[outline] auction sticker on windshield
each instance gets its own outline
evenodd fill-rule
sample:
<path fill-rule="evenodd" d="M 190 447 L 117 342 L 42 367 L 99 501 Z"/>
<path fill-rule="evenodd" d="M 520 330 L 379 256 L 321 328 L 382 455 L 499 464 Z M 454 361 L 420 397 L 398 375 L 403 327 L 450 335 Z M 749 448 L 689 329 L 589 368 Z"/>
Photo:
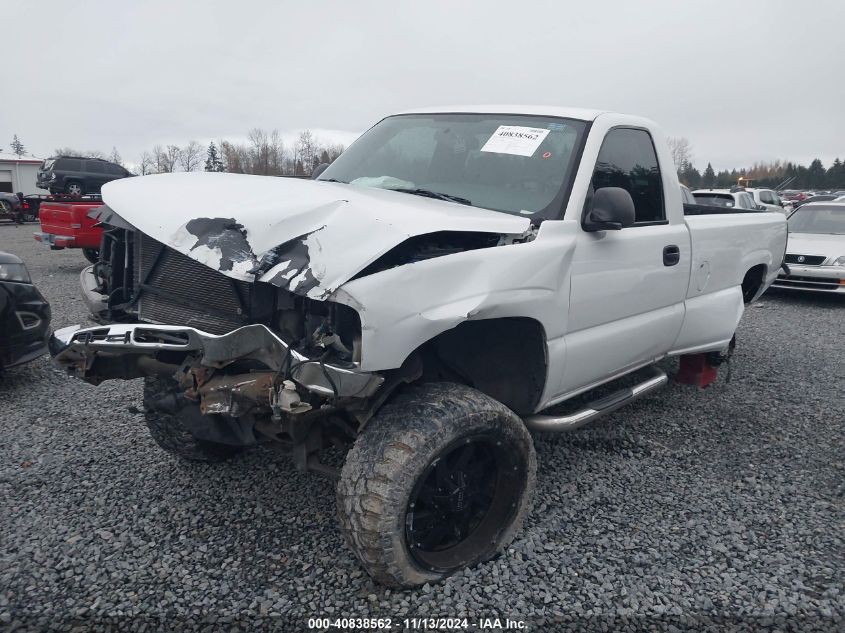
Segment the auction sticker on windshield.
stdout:
<path fill-rule="evenodd" d="M 549 129 L 501 125 L 479 151 L 531 157 L 549 133 Z"/>

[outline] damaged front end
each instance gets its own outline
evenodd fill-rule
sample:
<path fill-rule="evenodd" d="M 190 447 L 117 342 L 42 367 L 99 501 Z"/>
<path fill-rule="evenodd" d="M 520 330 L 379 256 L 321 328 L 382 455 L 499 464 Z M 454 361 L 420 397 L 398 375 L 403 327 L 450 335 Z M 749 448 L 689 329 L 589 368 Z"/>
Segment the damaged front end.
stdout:
<path fill-rule="evenodd" d="M 55 362 L 74 376 L 95 384 L 111 379 L 149 378 L 148 382 L 167 383 L 164 394 L 145 398 L 146 410 L 178 414 L 195 437 L 211 442 L 247 445 L 265 441 L 289 447 L 299 468 L 313 468 L 313 454 L 336 429 L 353 438 L 399 385 L 420 379 L 424 367 L 415 346 L 397 350 L 398 361 L 378 365 L 376 345 L 369 348 L 370 360 L 364 359 L 362 318 L 367 308 L 338 291 L 344 284 L 436 259 L 531 241 L 537 232 L 527 219 L 396 193 L 318 183 L 219 174 L 201 177 L 194 175 L 154 176 L 105 186 L 104 204 L 91 213 L 104 229 L 99 262 L 81 271 L 82 294 L 99 326 L 66 328 L 55 333 L 50 345 Z M 246 208 L 225 217 L 205 217 L 202 212 L 215 205 L 232 210 L 250 200 Z"/>
<path fill-rule="evenodd" d="M 158 374 L 171 374 L 181 386 L 201 400 L 203 413 L 236 413 L 242 400 L 278 413 L 291 413 L 307 402 L 307 395 L 294 400 L 291 390 L 305 391 L 314 396 L 336 400 L 370 398 L 384 381 L 380 375 L 359 371 L 351 361 L 344 366 L 325 362 L 325 357 L 309 358 L 294 349 L 264 325 L 248 325 L 224 335 L 216 335 L 187 327 L 146 324 L 113 324 L 108 326 L 85 328 L 73 326 L 56 331 L 51 340 L 51 350 L 55 361 L 77 377 L 94 384 L 113 378 L 129 379 Z M 253 366 L 244 373 L 232 374 L 228 371 L 236 364 Z M 220 398 L 225 391 L 230 396 Z"/>

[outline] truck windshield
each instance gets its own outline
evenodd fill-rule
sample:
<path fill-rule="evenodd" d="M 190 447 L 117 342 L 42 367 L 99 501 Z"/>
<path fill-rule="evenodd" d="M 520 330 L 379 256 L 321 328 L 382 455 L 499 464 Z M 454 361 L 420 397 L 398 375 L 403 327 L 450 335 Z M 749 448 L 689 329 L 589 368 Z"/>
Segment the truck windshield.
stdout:
<path fill-rule="evenodd" d="M 424 115 L 400 115 L 384 119 L 364 134 L 321 174 L 318 179 L 395 190 L 405 193 L 432 197 L 513 214 L 550 216 L 557 215 L 567 197 L 586 124 L 579 120 L 535 116 L 480 114 L 430 114 Z"/>
<path fill-rule="evenodd" d="M 818 206 L 802 206 L 788 218 L 789 232 L 796 233 L 829 234 L 841 235 L 845 234 L 845 206 L 836 206 L 832 205 Z"/>

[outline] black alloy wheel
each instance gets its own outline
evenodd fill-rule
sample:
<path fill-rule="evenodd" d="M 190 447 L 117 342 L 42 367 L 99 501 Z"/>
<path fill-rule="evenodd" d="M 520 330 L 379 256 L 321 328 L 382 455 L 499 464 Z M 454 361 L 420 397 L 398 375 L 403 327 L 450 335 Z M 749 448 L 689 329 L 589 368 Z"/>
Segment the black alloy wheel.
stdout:
<path fill-rule="evenodd" d="M 520 467 L 510 452 L 503 450 L 502 442 L 489 435 L 481 434 L 459 439 L 448 446 L 431 463 L 420 478 L 411 496 L 405 518 L 406 538 L 412 556 L 419 565 L 432 571 L 444 571 L 465 565 L 473 560 L 484 543 L 493 541 L 501 526 L 509 524 L 516 512 L 522 481 L 512 476 Z"/>

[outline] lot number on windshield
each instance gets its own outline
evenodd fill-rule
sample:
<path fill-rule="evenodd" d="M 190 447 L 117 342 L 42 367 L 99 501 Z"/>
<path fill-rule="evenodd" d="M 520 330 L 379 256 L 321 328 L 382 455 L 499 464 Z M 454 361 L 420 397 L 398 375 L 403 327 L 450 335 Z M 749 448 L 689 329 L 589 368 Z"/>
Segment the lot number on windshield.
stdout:
<path fill-rule="evenodd" d="M 549 129 L 501 125 L 479 151 L 516 155 L 529 157 L 533 155 L 539 146 L 549 133 Z"/>

